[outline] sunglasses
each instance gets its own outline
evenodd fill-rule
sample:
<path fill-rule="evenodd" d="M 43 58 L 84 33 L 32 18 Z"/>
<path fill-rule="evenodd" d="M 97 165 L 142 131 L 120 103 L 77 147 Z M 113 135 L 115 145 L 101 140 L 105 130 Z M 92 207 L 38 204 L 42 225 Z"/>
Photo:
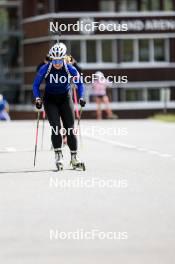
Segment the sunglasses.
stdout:
<path fill-rule="evenodd" d="M 63 62 L 63 60 L 52 60 L 52 64 L 62 64 Z"/>

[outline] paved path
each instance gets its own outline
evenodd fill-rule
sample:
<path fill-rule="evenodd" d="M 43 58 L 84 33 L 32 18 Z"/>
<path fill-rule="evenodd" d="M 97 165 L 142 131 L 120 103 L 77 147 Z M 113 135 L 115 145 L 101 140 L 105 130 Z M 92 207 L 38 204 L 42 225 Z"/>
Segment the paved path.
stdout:
<path fill-rule="evenodd" d="M 64 148 L 65 164 L 65 171 L 56 173 L 54 163 L 54 156 L 50 149 L 48 124 L 46 124 L 46 131 L 44 139 L 44 150 L 40 151 L 40 141 L 36 168 L 33 168 L 33 151 L 35 128 L 35 122 L 22 122 L 0 123 L 0 262 L 4 264 L 55 264 L 59 263 L 64 264 L 112 264 L 116 263 L 125 264 L 162 264 L 173 263 L 175 258 L 175 186 L 175 147 L 174 143 L 175 125 L 171 124 L 152 121 L 124 121 L 82 121 L 81 129 L 84 133 L 80 156 L 86 161 L 87 172 L 82 172 L 70 170 L 68 149 Z M 85 236 L 88 231 L 91 235 L 91 239 L 75 239 L 79 235 Z M 115 239 L 101 239 L 99 235 L 108 237 L 109 233 L 115 235 Z M 108 132 L 110 127 L 110 135 L 104 134 Z M 67 235 L 71 239 L 64 239 Z M 62 240 L 58 235 L 62 235 Z M 104 135 L 99 136 L 100 132 Z M 96 133 L 92 133 L 95 129 Z"/>

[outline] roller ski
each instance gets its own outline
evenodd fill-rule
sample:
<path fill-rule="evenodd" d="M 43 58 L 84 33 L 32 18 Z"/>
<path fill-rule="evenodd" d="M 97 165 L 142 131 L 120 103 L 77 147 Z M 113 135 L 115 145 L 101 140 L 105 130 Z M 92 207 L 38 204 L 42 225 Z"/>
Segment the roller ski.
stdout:
<path fill-rule="evenodd" d="M 86 170 L 85 165 L 82 161 L 81 163 L 81 161 L 77 155 L 77 152 L 71 152 L 71 159 L 70 164 L 71 166 L 74 170 L 79 169 L 84 171 Z"/>
<path fill-rule="evenodd" d="M 55 163 L 58 170 L 58 171 L 63 170 L 63 158 L 62 151 L 60 150 L 56 151 L 55 152 Z"/>

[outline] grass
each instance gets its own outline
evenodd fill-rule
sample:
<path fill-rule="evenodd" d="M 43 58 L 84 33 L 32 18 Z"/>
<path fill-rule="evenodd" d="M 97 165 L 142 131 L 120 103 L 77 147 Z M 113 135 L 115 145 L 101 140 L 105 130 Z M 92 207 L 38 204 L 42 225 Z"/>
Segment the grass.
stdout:
<path fill-rule="evenodd" d="M 166 122 L 175 122 L 175 114 L 157 114 L 153 116 L 152 119 Z"/>

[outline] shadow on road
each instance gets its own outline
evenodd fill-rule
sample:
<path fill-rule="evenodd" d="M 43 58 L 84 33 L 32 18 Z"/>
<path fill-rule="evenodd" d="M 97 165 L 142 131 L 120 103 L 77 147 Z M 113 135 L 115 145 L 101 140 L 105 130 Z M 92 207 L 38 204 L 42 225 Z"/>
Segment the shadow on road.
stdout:
<path fill-rule="evenodd" d="M 49 170 L 25 170 L 11 171 L 0 171 L 0 174 L 4 174 L 19 173 L 33 173 L 48 172 L 58 172 L 58 170 L 54 169 L 56 170 L 51 170 L 53 169 Z"/>

